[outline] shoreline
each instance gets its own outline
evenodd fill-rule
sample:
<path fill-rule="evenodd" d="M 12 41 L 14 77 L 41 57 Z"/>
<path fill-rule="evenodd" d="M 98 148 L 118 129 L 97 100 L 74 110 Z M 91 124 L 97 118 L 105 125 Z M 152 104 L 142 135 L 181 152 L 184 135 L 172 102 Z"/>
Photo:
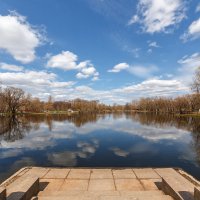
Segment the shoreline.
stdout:
<path fill-rule="evenodd" d="M 14 115 L 7 113 L 0 113 L 0 117 L 3 116 L 7 117 L 10 116 L 28 115 L 73 115 L 89 113 L 96 114 L 105 114 L 122 113 L 127 114 L 127 113 L 131 114 L 133 113 L 137 114 L 143 113 L 148 114 L 152 113 L 151 114 L 170 115 L 173 115 L 177 117 L 200 117 L 200 113 L 188 113 L 182 114 L 176 113 L 160 112 L 144 111 L 140 110 L 142 111 L 131 110 L 133 111 L 127 111 L 117 110 L 119 111 L 115 111 L 95 112 L 97 111 L 91 112 L 85 112 L 75 111 L 71 112 L 65 111 L 59 111 L 41 112 L 19 112 Z"/>

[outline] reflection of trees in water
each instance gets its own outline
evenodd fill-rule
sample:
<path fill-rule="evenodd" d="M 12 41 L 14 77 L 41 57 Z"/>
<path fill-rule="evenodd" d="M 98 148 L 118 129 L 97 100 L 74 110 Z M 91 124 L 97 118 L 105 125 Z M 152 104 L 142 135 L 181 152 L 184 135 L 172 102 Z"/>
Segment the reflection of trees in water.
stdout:
<path fill-rule="evenodd" d="M 192 134 L 193 138 L 192 147 L 195 151 L 196 153 L 196 159 L 199 165 L 200 165 L 200 135 L 198 134 L 199 135 Z"/>
<path fill-rule="evenodd" d="M 99 119 L 101 115 L 95 114 L 91 114 L 84 113 L 86 114 L 72 115 L 63 115 L 65 114 L 58 115 L 60 114 L 52 115 L 29 115 L 25 117 L 30 121 L 35 124 L 46 123 L 48 126 L 50 131 L 53 127 L 53 122 L 62 122 L 66 121 L 74 123 L 75 126 L 80 127 L 87 123 L 91 122 L 95 122 Z"/>
<path fill-rule="evenodd" d="M 40 129 L 40 124 L 45 122 L 48 126 L 50 132 L 53 128 L 53 122 L 59 121 L 60 122 L 68 121 L 74 123 L 76 127 L 80 127 L 89 122 L 95 122 L 101 117 L 95 114 L 82 114 L 80 115 L 31 115 L 27 115 L 19 117 L 15 116 L 11 117 L 0 117 L 0 140 L 2 139 L 3 140 L 12 142 L 16 140 L 22 139 L 26 133 L 30 131 L 31 129 L 36 130 Z"/>
<path fill-rule="evenodd" d="M 112 114 L 113 118 L 114 119 L 118 119 L 123 117 L 124 113 L 122 112 L 116 112 Z"/>
<path fill-rule="evenodd" d="M 26 133 L 30 131 L 31 127 L 29 121 L 28 121 L 24 118 L 18 118 L 15 116 L 11 116 L 13 117 L 0 117 L 0 138 L 4 140 L 9 142 L 13 142 L 17 140 L 22 139 Z"/>
<path fill-rule="evenodd" d="M 37 131 L 40 127 L 41 122 L 42 123 L 46 123 L 48 126 L 50 132 L 53 128 L 53 122 L 57 122 L 55 121 L 62 122 L 67 121 L 71 122 L 75 124 L 75 126 L 80 127 L 89 122 L 95 122 L 101 117 L 95 114 L 82 114 L 80 115 L 31 115 L 7 117 L 0 117 L 0 140 L 4 140 L 7 141 L 12 142 L 16 140 L 22 139 L 25 135 L 27 133 L 32 129 Z"/>
<path fill-rule="evenodd" d="M 134 120 L 132 121 L 139 121 L 141 124 L 146 125 L 152 125 L 156 127 L 159 127 L 164 128 L 168 126 L 173 126 L 179 129 L 183 129 L 189 131 L 198 135 L 200 132 L 200 120 L 199 118 L 187 117 L 179 117 L 171 114 L 167 115 L 167 114 L 165 115 L 153 113 L 135 113 L 133 114 L 129 114 L 128 113 L 127 118 Z"/>
<path fill-rule="evenodd" d="M 80 115 L 76 115 L 78 116 L 74 115 L 70 116 L 70 118 L 68 118 L 68 121 L 72 122 L 78 127 L 80 127 L 87 123 L 92 122 L 96 122 L 100 117 L 99 115 L 95 114 L 82 114 Z"/>
<path fill-rule="evenodd" d="M 196 159 L 199 165 L 200 165 L 200 119 L 196 118 L 192 120 L 193 127 L 192 128 L 192 133 L 193 141 L 192 145 L 196 153 L 197 157 Z"/>
<path fill-rule="evenodd" d="M 64 121 L 72 122 L 76 127 L 80 127 L 87 123 L 94 123 L 101 118 L 105 120 L 108 115 L 89 114 L 85 113 L 86 114 L 72 115 L 26 115 L 22 117 L 0 117 L 0 139 L 8 141 L 14 141 L 23 138 L 26 133 L 32 129 L 37 130 L 40 128 L 40 123 L 45 123 L 48 125 L 50 132 L 53 128 L 53 122 L 66 122 Z M 172 126 L 177 127 L 175 128 L 186 130 L 191 132 L 193 139 L 192 143 L 192 147 L 195 151 L 197 155 L 197 160 L 200 165 L 200 119 L 191 117 L 179 117 L 172 115 L 166 115 L 151 113 L 135 113 L 131 114 L 126 114 L 125 117 L 128 119 L 132 119 L 133 121 L 137 121 L 144 125 L 152 125 L 156 127 L 162 128 L 166 128 Z M 116 113 L 113 115 L 109 114 L 110 117 L 112 115 L 113 119 L 117 119 L 124 116 L 122 113 Z"/>
<path fill-rule="evenodd" d="M 173 115 L 165 115 L 153 113 L 133 113 L 135 114 L 131 114 L 127 115 L 127 118 L 131 118 L 134 121 L 139 121 L 141 124 L 146 125 L 152 125 L 156 127 L 159 127 L 164 128 L 168 126 L 173 126 L 177 128 L 177 129 L 181 129 L 186 130 L 190 132 L 193 139 L 192 142 L 192 148 L 195 150 L 197 158 L 196 159 L 199 165 L 200 165 L 200 118 L 194 117 L 180 117 Z"/>

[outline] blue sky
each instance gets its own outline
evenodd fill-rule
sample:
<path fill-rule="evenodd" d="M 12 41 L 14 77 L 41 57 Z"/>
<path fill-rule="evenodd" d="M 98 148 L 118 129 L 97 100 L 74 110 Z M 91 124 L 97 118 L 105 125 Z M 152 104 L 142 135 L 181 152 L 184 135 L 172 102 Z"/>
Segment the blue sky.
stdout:
<path fill-rule="evenodd" d="M 21 88 L 35 96 L 45 100 L 50 94 L 57 100 L 80 98 L 89 99 L 97 99 L 106 103 L 125 103 L 141 97 L 158 96 L 175 96 L 191 92 L 189 86 L 192 81 L 192 77 L 195 70 L 200 64 L 200 2 L 196 0 L 92 0 L 28 0 L 0 0 L 0 80 L 3 86 L 7 85 Z"/>

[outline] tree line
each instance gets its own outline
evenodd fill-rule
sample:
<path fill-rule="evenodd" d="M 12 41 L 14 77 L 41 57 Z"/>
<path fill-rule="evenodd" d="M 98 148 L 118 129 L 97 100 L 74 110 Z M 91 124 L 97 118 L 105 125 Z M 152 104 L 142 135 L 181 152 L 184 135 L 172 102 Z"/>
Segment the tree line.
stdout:
<path fill-rule="evenodd" d="M 97 100 L 90 100 L 79 99 L 60 101 L 54 101 L 50 95 L 47 101 L 41 101 L 39 98 L 33 97 L 29 94 L 27 94 L 21 89 L 13 87 L 0 87 L 0 113 L 8 114 L 13 116 L 19 113 L 57 113 L 74 112 L 83 113 L 87 112 L 89 113 L 93 113 L 126 112 L 140 112 L 173 113 L 177 113 L 182 114 L 187 113 L 200 112 L 200 69 L 199 67 L 195 73 L 193 83 L 191 86 L 193 93 L 191 94 L 181 96 L 174 98 L 161 97 L 147 98 L 142 98 L 138 100 L 134 100 L 126 105 L 119 105 L 115 104 L 111 106 L 101 103 Z"/>
<path fill-rule="evenodd" d="M 93 100 L 89 101 L 90 100 L 79 99 L 60 101 L 54 101 L 52 97 L 50 96 L 49 95 L 48 101 L 41 101 L 39 98 L 33 97 L 29 94 L 25 94 L 25 92 L 21 89 L 13 87 L 8 87 L 4 88 L 0 88 L 0 113 L 11 115 L 13 116 L 20 113 L 57 113 L 55 112 L 62 113 L 77 112 L 81 113 L 86 112 L 102 112 L 111 111 L 111 106 L 106 105 L 101 103 L 97 100 Z"/>
<path fill-rule="evenodd" d="M 194 113 L 198 113 L 200 110 L 200 94 L 189 94 L 191 95 L 186 95 L 175 98 L 156 97 L 154 98 L 141 98 L 140 100 L 136 101 L 132 101 L 132 102 L 125 105 L 125 111 L 140 111 L 147 112 L 166 113 L 174 113 L 181 114 Z"/>
<path fill-rule="evenodd" d="M 125 109 L 125 110 L 130 111 L 131 110 L 140 111 L 151 112 L 162 113 L 160 112 L 167 113 L 176 113 L 180 114 L 191 113 L 199 113 L 200 111 L 200 66 L 196 71 L 193 78 L 193 82 L 191 85 L 192 94 L 185 95 L 174 98 L 161 97 L 149 98 L 142 98 L 137 101 L 133 101 L 130 103 L 126 104 Z"/>

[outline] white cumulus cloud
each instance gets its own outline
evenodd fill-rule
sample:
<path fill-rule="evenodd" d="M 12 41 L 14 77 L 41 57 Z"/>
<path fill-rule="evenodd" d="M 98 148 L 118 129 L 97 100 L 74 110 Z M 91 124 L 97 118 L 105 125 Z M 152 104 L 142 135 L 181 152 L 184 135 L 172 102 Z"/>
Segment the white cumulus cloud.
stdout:
<path fill-rule="evenodd" d="M 32 62 L 35 58 L 36 57 L 35 53 L 35 49 L 40 45 L 42 41 L 44 36 L 41 35 L 38 30 L 32 27 L 27 21 L 25 17 L 24 17 L 13 12 L 8 15 L 4 16 L 0 15 L 0 49 L 2 49 L 13 56 L 14 58 L 15 59 L 23 63 L 27 63 Z"/>
<path fill-rule="evenodd" d="M 196 68 L 200 66 L 200 53 L 195 53 L 190 56 L 187 55 L 182 58 L 179 60 L 178 61 L 179 64 L 186 65 L 191 68 L 195 67 Z"/>
<path fill-rule="evenodd" d="M 200 12 L 200 3 L 199 3 L 196 8 L 196 12 Z"/>
<path fill-rule="evenodd" d="M 54 68 L 56 68 L 68 71 L 69 70 L 77 70 L 78 72 L 75 76 L 79 79 L 83 79 L 87 78 L 92 77 L 92 80 L 98 80 L 99 73 L 96 70 L 96 69 L 91 62 L 91 61 L 88 60 L 78 63 L 78 56 L 75 54 L 69 51 L 62 51 L 61 53 L 50 57 L 47 63 L 47 67 Z"/>
<path fill-rule="evenodd" d="M 179 80 L 183 81 L 183 79 L 185 83 L 190 84 L 192 83 L 192 79 L 194 75 L 195 71 L 199 66 L 200 68 L 200 53 L 196 52 L 198 53 L 195 53 L 189 56 L 187 55 L 182 58 L 179 61 L 178 59 L 178 63 L 182 66 L 178 68 L 178 74 L 176 78 Z"/>
<path fill-rule="evenodd" d="M 58 78 L 56 74 L 43 71 L 25 71 L 21 72 L 5 72 L 0 73 L 0 81 L 1 81 L 3 85 L 21 88 L 27 92 L 32 94 L 33 96 L 38 97 L 42 99 L 46 99 L 49 95 L 55 96 L 55 98 L 60 95 L 65 93 L 65 92 L 70 90 L 71 86 L 72 86 L 76 83 L 71 81 L 65 82 L 59 81 L 57 80 Z"/>
<path fill-rule="evenodd" d="M 59 81 L 57 75 L 53 73 L 49 73 L 44 71 L 25 71 L 23 72 L 5 72 L 0 73 L 0 80 L 4 85 L 16 87 L 21 88 L 27 92 L 32 94 L 34 97 L 38 97 L 43 100 L 48 100 L 49 95 L 53 96 L 55 100 L 70 100 L 78 98 L 89 100 L 93 100 L 95 99 L 108 104 L 117 103 L 124 103 L 129 102 L 133 99 L 136 99 L 142 97 L 167 96 L 172 96 L 185 93 L 189 91 L 189 89 L 182 81 L 177 79 L 164 80 L 153 78 L 145 80 L 141 82 L 122 87 L 109 90 L 108 89 L 100 90 L 93 89 L 93 88 L 86 85 L 75 85 L 75 82 L 70 81 L 66 82 Z"/>
<path fill-rule="evenodd" d="M 138 15 L 133 15 L 129 21 L 128 24 L 129 25 L 139 22 L 140 20 Z"/>
<path fill-rule="evenodd" d="M 154 42 L 149 41 L 148 44 L 149 42 L 148 46 L 151 47 L 159 48 L 160 46 L 156 43 L 158 42 L 152 41 Z"/>
<path fill-rule="evenodd" d="M 138 77 L 140 77 L 144 78 L 152 76 L 154 73 L 158 71 L 158 68 L 155 66 L 146 66 L 136 65 L 132 65 L 132 66 L 126 63 L 120 63 L 116 65 L 111 69 L 107 71 L 109 72 L 118 73 L 122 71 L 123 70 L 125 70 L 130 73 Z"/>
<path fill-rule="evenodd" d="M 24 69 L 23 66 L 19 66 L 11 64 L 4 63 L 0 63 L 0 69 L 2 69 L 8 71 L 17 71 L 15 72 L 22 71 Z"/>
<path fill-rule="evenodd" d="M 116 92 L 121 93 L 126 93 L 132 96 L 140 98 L 141 97 L 146 97 L 165 96 L 175 96 L 173 95 L 184 93 L 188 91 L 188 87 L 187 87 L 179 81 L 177 80 L 166 80 L 156 79 L 157 78 L 153 79 L 146 80 L 140 83 L 131 85 L 132 86 L 127 86 L 116 90 Z"/>
<path fill-rule="evenodd" d="M 52 56 L 47 63 L 47 66 L 53 68 L 57 68 L 65 70 L 70 70 L 77 69 L 78 67 L 76 63 L 77 59 L 78 61 L 78 56 L 73 53 L 69 51 L 61 51 L 63 52 L 57 55 Z"/>
<path fill-rule="evenodd" d="M 153 76 L 154 73 L 158 71 L 158 68 L 155 66 L 141 66 L 137 65 L 139 66 L 131 66 L 128 70 L 130 73 L 136 76 L 140 77 L 145 78 Z"/>
<path fill-rule="evenodd" d="M 83 61 L 85 62 L 81 62 L 78 66 L 79 66 L 79 71 L 76 76 L 78 79 L 82 79 L 86 78 L 93 77 L 92 80 L 94 81 L 98 80 L 99 73 L 98 73 L 93 65 L 90 61 Z"/>
<path fill-rule="evenodd" d="M 125 63 L 120 63 L 116 65 L 111 69 L 107 71 L 110 72 L 112 72 L 117 73 L 121 71 L 129 68 L 129 64 Z"/>
<path fill-rule="evenodd" d="M 129 21 L 128 24 L 130 25 L 136 23 L 137 23 L 141 24 L 143 31 L 149 33 L 163 32 L 167 32 L 169 28 L 171 28 L 182 21 L 186 16 L 185 15 L 185 8 L 184 4 L 185 4 L 183 0 L 139 0 L 139 2 L 137 8 L 137 14 L 132 17 Z"/>
<path fill-rule="evenodd" d="M 192 22 L 192 23 L 189 27 L 187 31 L 181 36 L 181 39 L 185 42 L 189 40 L 193 40 L 199 38 L 200 38 L 200 18 L 197 20 Z"/>

